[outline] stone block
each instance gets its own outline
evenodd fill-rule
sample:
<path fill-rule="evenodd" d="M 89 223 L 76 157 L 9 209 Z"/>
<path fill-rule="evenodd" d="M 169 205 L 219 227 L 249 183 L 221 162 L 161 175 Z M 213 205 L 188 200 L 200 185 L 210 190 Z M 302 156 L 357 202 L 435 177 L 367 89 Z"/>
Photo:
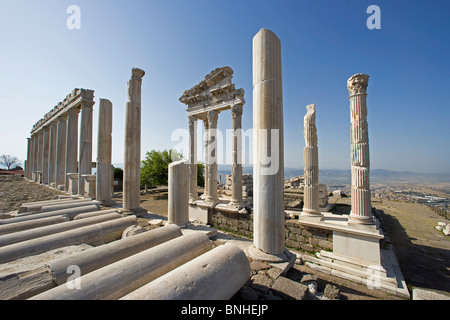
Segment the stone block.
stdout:
<path fill-rule="evenodd" d="M 304 300 L 307 295 L 308 287 L 305 285 L 287 278 L 280 276 L 275 281 L 272 287 L 272 291 L 286 299 L 291 300 Z"/>

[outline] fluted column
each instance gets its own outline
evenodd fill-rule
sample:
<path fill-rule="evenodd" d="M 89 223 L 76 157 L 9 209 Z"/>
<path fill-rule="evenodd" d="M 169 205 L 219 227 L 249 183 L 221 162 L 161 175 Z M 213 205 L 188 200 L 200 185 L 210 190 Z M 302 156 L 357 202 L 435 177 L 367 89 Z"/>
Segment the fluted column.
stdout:
<path fill-rule="evenodd" d="M 197 170 L 197 158 L 196 160 L 197 152 L 197 139 L 196 135 L 197 131 L 197 119 L 193 116 L 189 116 L 189 125 L 190 141 L 189 176 L 189 201 L 195 201 L 198 197 L 198 191 Z"/>
<path fill-rule="evenodd" d="M 142 70 L 137 68 L 133 68 L 131 78 L 128 83 L 128 101 L 126 105 L 125 139 L 124 154 L 123 190 L 123 207 L 124 213 L 136 213 L 143 210 L 140 206 L 140 168 L 141 136 L 141 94 L 142 78 L 146 73 Z"/>
<path fill-rule="evenodd" d="M 78 174 L 78 194 L 84 197 L 85 189 L 85 179 L 81 176 L 87 174 L 92 174 L 92 141 L 93 119 L 93 102 L 84 102 L 84 100 L 81 104 L 81 119 L 79 147 L 79 158 L 78 165 L 79 163 Z"/>
<path fill-rule="evenodd" d="M 261 29 L 253 39 L 253 122 L 254 130 L 253 141 L 254 202 L 254 234 L 253 245 L 248 250 L 253 259 L 272 261 L 284 261 L 289 259 L 285 249 L 284 224 L 284 171 L 283 126 L 282 74 L 281 69 L 281 44 L 279 39 L 271 30 Z"/>
<path fill-rule="evenodd" d="M 50 125 L 49 142 L 49 157 L 48 178 L 48 184 L 51 186 L 53 182 L 54 184 L 56 181 L 56 149 L 57 127 L 57 121 L 53 121 Z M 56 183 L 55 186 L 56 188 Z"/>
<path fill-rule="evenodd" d="M 207 150 L 208 150 L 209 138 L 209 126 L 208 121 L 209 120 L 205 119 L 203 121 L 205 133 L 204 137 L 205 141 L 204 152 L 205 169 L 204 174 L 205 174 L 204 183 L 204 192 L 202 196 L 203 200 L 204 199 L 208 197 L 208 190 L 209 182 L 208 184 L 209 176 L 209 166 L 207 165 L 209 162 L 209 156 Z"/>
<path fill-rule="evenodd" d="M 47 126 L 42 129 L 43 130 L 42 157 L 42 184 L 49 184 L 48 174 L 49 164 L 49 152 L 50 134 L 50 130 L 49 126 Z"/>
<path fill-rule="evenodd" d="M 234 206 L 239 207 L 243 205 L 242 196 L 242 119 L 243 105 L 233 105 L 231 109 L 232 121 L 232 186 L 231 205 Z"/>
<path fill-rule="evenodd" d="M 307 112 L 304 118 L 304 137 L 305 141 L 304 156 L 304 203 L 302 212 L 300 217 L 321 217 L 322 215 L 319 209 L 319 179 L 318 156 L 317 135 L 317 131 L 315 121 L 315 104 L 307 105 Z"/>
<path fill-rule="evenodd" d="M 366 92 L 369 76 L 365 74 L 357 74 L 348 79 L 347 84 L 350 102 L 351 130 L 351 172 L 352 176 L 351 197 L 351 212 L 349 216 L 349 223 L 368 225 L 366 224 L 374 224 L 373 214 L 371 208 L 371 201 L 369 172 L 370 168 L 369 147 L 366 98 L 367 96 Z"/>
<path fill-rule="evenodd" d="M 67 120 L 66 146 L 66 155 L 65 159 L 66 163 L 65 170 L 65 190 L 69 190 L 69 179 L 67 175 L 70 173 L 78 173 L 78 164 L 77 160 L 78 150 L 78 117 L 80 110 L 79 108 L 72 108 L 68 110 L 67 115 L 68 115 Z"/>
<path fill-rule="evenodd" d="M 67 139 L 66 135 L 67 129 L 66 131 L 67 125 L 67 115 L 63 115 L 58 117 L 57 121 L 56 154 L 56 163 L 55 174 L 56 172 L 55 182 L 56 188 L 60 188 L 65 189 L 65 177 L 66 155 L 66 143 Z"/>
<path fill-rule="evenodd" d="M 39 150 L 39 133 L 36 133 L 32 135 L 33 141 L 33 164 L 32 177 L 33 181 L 37 181 L 37 177 L 35 173 L 35 172 L 40 170 L 38 168 L 39 160 L 39 156 L 38 158 Z"/>
<path fill-rule="evenodd" d="M 111 168 L 112 148 L 112 103 L 106 99 L 100 99 L 99 105 L 98 128 L 97 166 L 96 175 L 96 200 L 97 200 L 104 204 L 111 204 L 111 188 L 112 172 Z"/>
<path fill-rule="evenodd" d="M 217 186 L 217 130 L 218 112 L 213 110 L 207 112 L 208 132 L 208 142 L 206 150 L 207 157 L 208 161 L 206 165 L 208 168 L 208 174 L 207 172 L 208 179 L 207 183 L 208 187 L 208 193 L 205 200 L 209 205 L 214 205 L 218 203 Z"/>
<path fill-rule="evenodd" d="M 27 179 L 31 179 L 30 170 L 31 172 L 32 154 L 32 138 L 27 138 L 27 158 L 25 168 L 25 178 Z"/>
<path fill-rule="evenodd" d="M 37 161 L 38 161 L 37 171 L 40 172 L 40 175 L 37 175 L 36 178 L 36 182 L 42 183 L 42 179 L 43 159 L 43 149 L 44 133 L 42 129 L 38 132 L 38 157 Z M 39 179 L 40 176 L 40 181 Z"/>

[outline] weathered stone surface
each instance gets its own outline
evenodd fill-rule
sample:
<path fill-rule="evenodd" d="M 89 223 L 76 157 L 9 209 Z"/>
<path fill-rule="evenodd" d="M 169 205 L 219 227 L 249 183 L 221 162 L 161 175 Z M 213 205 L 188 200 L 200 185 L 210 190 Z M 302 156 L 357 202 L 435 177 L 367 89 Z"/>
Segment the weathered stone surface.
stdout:
<path fill-rule="evenodd" d="M 250 268 L 248 259 L 243 251 L 235 245 L 227 243 L 209 251 L 186 263 L 142 287 L 123 298 L 126 299 L 167 300 L 225 300 L 229 299 L 245 284 L 249 277 L 250 272 Z"/>
<path fill-rule="evenodd" d="M 142 233 L 146 231 L 147 230 L 142 227 L 137 225 L 133 225 L 124 230 L 123 234 L 122 235 L 122 239 L 126 238 Z"/>
<path fill-rule="evenodd" d="M 307 295 L 308 287 L 300 283 L 281 276 L 274 283 L 272 287 L 272 291 L 286 299 L 303 300 L 305 299 Z"/>
<path fill-rule="evenodd" d="M 339 299 L 340 295 L 340 291 L 339 288 L 333 285 L 329 284 L 328 283 L 325 287 L 324 292 L 324 296 L 330 299 L 331 300 Z"/>
<path fill-rule="evenodd" d="M 92 248 L 91 246 L 83 244 L 76 246 L 69 246 L 51 250 L 38 255 L 30 256 L 6 263 L 0 265 L 0 300 L 19 299 L 26 299 L 56 286 L 48 272 L 44 266 L 46 263 L 55 259 L 66 257 Z"/>
<path fill-rule="evenodd" d="M 273 281 L 267 276 L 263 274 L 257 274 L 251 277 L 252 283 L 252 288 L 257 290 L 263 293 L 268 293 L 271 287 Z"/>

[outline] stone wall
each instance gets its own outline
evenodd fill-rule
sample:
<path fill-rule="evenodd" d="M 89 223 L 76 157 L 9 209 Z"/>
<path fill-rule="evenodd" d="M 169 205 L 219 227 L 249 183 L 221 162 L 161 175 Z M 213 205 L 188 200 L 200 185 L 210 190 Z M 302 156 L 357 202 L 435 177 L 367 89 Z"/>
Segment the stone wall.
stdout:
<path fill-rule="evenodd" d="M 285 235 L 286 247 L 311 252 L 317 252 L 321 250 L 332 251 L 332 231 L 328 230 L 304 226 L 299 223 L 297 219 L 285 219 Z M 253 214 L 241 214 L 225 212 L 219 212 L 215 210 L 212 217 L 212 227 L 247 237 L 252 238 L 253 236 Z"/>

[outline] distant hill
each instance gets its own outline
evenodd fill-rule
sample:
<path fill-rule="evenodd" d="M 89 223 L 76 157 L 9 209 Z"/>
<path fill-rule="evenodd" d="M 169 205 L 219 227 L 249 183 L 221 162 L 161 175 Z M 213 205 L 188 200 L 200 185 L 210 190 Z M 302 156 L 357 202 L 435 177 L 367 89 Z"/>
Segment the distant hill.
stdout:
<path fill-rule="evenodd" d="M 370 178 L 371 184 L 410 184 L 433 183 L 450 183 L 450 174 L 427 173 L 407 172 L 403 172 L 381 169 L 370 169 Z M 330 185 L 351 185 L 351 170 L 333 169 L 322 169 L 319 173 L 319 183 Z M 303 169 L 293 168 L 286 167 L 285 170 L 285 179 L 289 179 L 298 176 L 303 175 Z M 231 174 L 231 165 L 218 165 L 218 174 L 226 175 L 227 174 Z M 243 166 L 243 173 L 252 173 L 254 169 L 250 166 Z"/>
<path fill-rule="evenodd" d="M 422 173 L 402 171 L 402 172 L 383 169 L 370 169 L 370 178 L 371 184 L 422 184 L 445 183 L 450 183 L 450 174 L 430 173 Z M 321 169 L 319 173 L 319 183 L 325 184 L 329 186 L 334 185 L 351 185 L 351 170 L 333 169 Z M 303 169 L 285 167 L 285 179 L 303 175 Z M 231 165 L 218 165 L 218 175 L 222 174 L 222 181 L 224 181 L 226 175 L 231 173 Z M 243 166 L 243 174 L 253 174 L 253 166 Z M 114 166 L 123 168 L 123 163 L 114 163 Z"/>

